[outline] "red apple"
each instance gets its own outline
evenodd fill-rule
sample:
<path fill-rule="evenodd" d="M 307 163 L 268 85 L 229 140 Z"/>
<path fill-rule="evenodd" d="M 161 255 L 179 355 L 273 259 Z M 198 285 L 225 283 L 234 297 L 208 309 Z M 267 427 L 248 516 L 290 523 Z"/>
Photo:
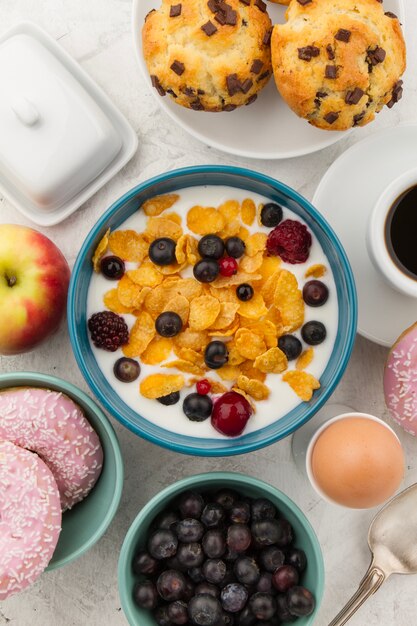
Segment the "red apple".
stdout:
<path fill-rule="evenodd" d="M 54 243 L 42 234 L 28 227 L 8 224 L 0 224 L 0 354 L 11 355 L 29 351 L 57 330 L 65 312 L 70 270 L 66 260 Z"/>

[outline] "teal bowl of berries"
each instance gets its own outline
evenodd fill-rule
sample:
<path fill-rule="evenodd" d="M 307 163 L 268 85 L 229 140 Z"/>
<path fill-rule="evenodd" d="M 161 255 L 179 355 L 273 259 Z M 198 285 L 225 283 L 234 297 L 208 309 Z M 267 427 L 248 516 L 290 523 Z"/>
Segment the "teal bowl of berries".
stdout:
<path fill-rule="evenodd" d="M 68 321 L 71 343 L 79 367 L 92 392 L 115 418 L 136 434 L 156 444 L 181 453 L 206 456 L 226 456 L 249 452 L 277 442 L 304 424 L 324 405 L 339 383 L 351 355 L 356 332 L 357 304 L 354 281 L 347 256 L 330 226 L 306 199 L 283 183 L 253 171 L 235 167 L 202 166 L 170 171 L 140 184 L 116 201 L 102 216 L 84 241 L 72 272 L 68 301 Z"/>
<path fill-rule="evenodd" d="M 228 472 L 214 472 L 189 477 L 172 484 L 157 494 L 140 512 L 129 529 L 122 546 L 118 567 L 119 592 L 123 610 L 130 626 L 160 626 L 172 624 L 191 624 L 195 626 L 214 626 L 293 623 L 303 626 L 313 624 L 320 606 L 324 589 L 324 567 L 321 549 L 314 531 L 306 517 L 290 498 L 271 485 L 247 475 Z"/>

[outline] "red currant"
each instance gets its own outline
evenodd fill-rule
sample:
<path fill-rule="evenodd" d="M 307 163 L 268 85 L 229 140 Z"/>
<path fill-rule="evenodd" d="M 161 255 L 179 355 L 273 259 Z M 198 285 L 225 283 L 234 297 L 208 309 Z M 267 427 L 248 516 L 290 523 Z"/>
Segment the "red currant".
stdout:
<path fill-rule="evenodd" d="M 211 385 L 210 383 L 207 379 L 203 379 L 199 381 L 198 381 L 196 385 L 197 393 L 201 395 L 205 395 L 209 393 L 211 389 Z"/>
<path fill-rule="evenodd" d="M 230 277 L 238 272 L 238 264 L 235 258 L 229 257 L 223 257 L 218 261 L 220 272 L 221 276 Z"/>

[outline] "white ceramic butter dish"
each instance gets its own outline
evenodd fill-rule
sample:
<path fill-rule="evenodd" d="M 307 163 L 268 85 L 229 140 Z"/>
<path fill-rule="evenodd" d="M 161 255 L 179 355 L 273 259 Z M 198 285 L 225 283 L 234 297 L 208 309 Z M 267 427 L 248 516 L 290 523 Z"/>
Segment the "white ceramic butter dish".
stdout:
<path fill-rule="evenodd" d="M 47 226 L 60 222 L 71 214 L 108 181 L 128 162 L 137 149 L 137 136 L 126 120 L 103 92 L 74 60 L 48 35 L 35 24 L 21 23 L 0 37 L 0 192 L 27 217 L 37 224 Z"/>

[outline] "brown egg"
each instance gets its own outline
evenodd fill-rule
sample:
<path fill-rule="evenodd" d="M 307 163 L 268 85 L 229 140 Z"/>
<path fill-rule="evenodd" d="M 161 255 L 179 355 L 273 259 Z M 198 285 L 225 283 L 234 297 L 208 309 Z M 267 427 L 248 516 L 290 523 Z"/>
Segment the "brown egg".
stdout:
<path fill-rule="evenodd" d="M 398 488 L 404 476 L 404 454 L 400 443 L 392 431 L 382 424 L 370 419 L 355 417 L 346 417 L 329 425 L 320 435 L 313 448 L 311 458 L 311 470 L 318 487 L 332 500 L 339 504 L 352 508 L 371 508 L 384 502 L 392 496 Z"/>

